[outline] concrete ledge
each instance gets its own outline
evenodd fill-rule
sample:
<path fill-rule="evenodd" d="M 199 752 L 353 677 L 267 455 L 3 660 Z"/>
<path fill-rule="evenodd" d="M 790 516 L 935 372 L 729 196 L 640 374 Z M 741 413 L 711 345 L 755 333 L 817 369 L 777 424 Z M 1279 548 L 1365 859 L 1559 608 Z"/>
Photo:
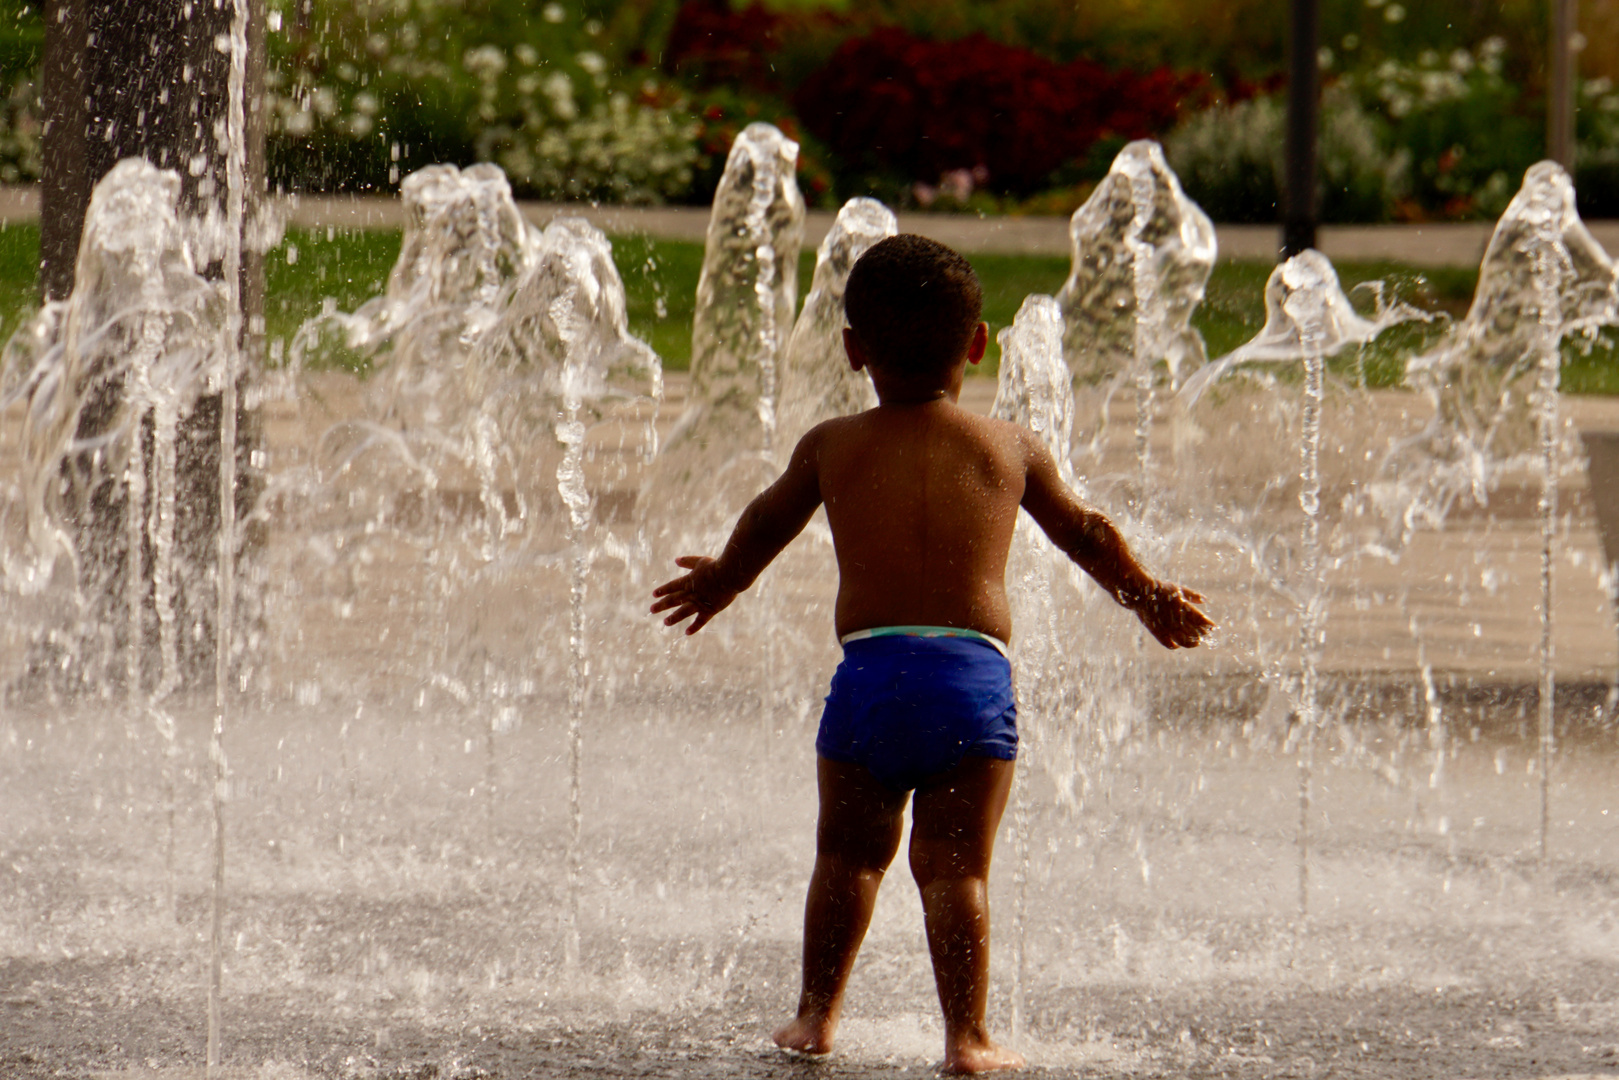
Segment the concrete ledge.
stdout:
<path fill-rule="evenodd" d="M 0 186 L 0 222 L 7 223 L 37 219 L 40 213 L 40 197 L 38 187 L 33 185 L 21 186 Z"/>
<path fill-rule="evenodd" d="M 1320 235 L 1321 250 L 1335 261 L 1397 261 L 1420 267 L 1477 267 L 1493 229 L 1492 221 L 1411 225 L 1323 226 Z M 970 215 L 907 213 L 899 215 L 900 229 L 925 235 L 969 253 L 1026 254 L 1065 257 L 1070 253 L 1067 217 L 1013 217 L 979 218 Z M 637 207 L 525 202 L 519 206 L 530 220 L 542 226 L 561 213 L 582 216 L 612 235 L 640 234 L 658 238 L 700 242 L 705 238 L 710 212 L 700 207 Z M 405 218 L 398 197 L 306 195 L 277 198 L 275 206 L 287 225 L 304 228 L 330 227 L 338 229 L 401 228 Z M 1220 225 L 1217 231 L 1221 259 L 1252 261 L 1274 261 L 1280 246 L 1280 227 L 1263 225 Z M 40 210 L 37 186 L 0 186 L 0 222 L 37 219 Z M 812 211 L 806 217 L 805 245 L 818 246 L 835 218 L 832 212 Z M 1619 221 L 1595 221 L 1586 225 L 1609 253 L 1619 252 Z"/>

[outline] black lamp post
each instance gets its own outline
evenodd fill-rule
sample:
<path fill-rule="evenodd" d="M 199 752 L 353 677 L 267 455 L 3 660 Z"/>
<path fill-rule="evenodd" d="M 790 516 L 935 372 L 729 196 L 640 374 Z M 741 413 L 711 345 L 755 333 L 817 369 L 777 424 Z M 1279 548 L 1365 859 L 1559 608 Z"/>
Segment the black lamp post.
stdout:
<path fill-rule="evenodd" d="M 1282 252 L 1284 259 L 1316 246 L 1318 206 L 1316 189 L 1320 86 L 1318 53 L 1320 30 L 1320 0 L 1292 0 L 1288 56 L 1289 82 L 1286 139 L 1286 190 L 1284 194 Z"/>
<path fill-rule="evenodd" d="M 1577 0 L 1550 0 L 1551 20 L 1550 74 L 1548 92 L 1547 156 L 1572 173 L 1575 154 L 1575 99 Z"/>

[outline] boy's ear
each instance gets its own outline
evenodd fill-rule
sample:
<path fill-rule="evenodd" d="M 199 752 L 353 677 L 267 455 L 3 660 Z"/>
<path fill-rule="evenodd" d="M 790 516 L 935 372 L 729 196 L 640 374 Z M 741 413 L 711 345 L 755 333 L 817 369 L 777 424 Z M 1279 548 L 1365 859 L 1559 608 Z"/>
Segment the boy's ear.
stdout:
<path fill-rule="evenodd" d="M 981 362 L 987 352 L 988 334 L 988 322 L 980 321 L 974 329 L 972 338 L 969 344 L 966 356 L 969 363 L 976 365 Z"/>
<path fill-rule="evenodd" d="M 869 365 L 869 359 L 862 343 L 852 327 L 844 327 L 843 332 L 843 340 L 846 352 L 852 371 L 859 372 Z"/>

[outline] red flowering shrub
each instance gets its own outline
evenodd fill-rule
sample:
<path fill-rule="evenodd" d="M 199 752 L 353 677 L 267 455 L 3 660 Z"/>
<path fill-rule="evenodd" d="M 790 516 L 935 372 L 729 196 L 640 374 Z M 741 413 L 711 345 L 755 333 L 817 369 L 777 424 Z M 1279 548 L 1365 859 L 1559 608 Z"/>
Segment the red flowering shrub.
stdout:
<path fill-rule="evenodd" d="M 680 6 L 664 49 L 665 69 L 704 82 L 768 89 L 773 81 L 769 68 L 769 58 L 780 46 L 781 17 L 760 3 L 734 11 L 726 0 L 688 0 Z"/>
<path fill-rule="evenodd" d="M 685 0 L 678 9 L 661 54 L 664 69 L 697 86 L 748 90 L 781 96 L 814 70 L 820 67 L 844 39 L 857 31 L 856 18 L 825 9 L 778 11 L 761 2 L 735 8 L 729 0 Z"/>
<path fill-rule="evenodd" d="M 893 173 L 928 183 L 957 170 L 968 170 L 997 190 L 1025 193 L 1041 188 L 1061 165 L 1080 159 L 1102 137 L 1138 138 L 1158 133 L 1173 125 L 1181 102 L 1204 80 L 1161 69 L 1144 74 L 1110 70 L 1084 59 L 1061 65 L 1026 49 L 997 43 L 980 34 L 949 42 L 924 41 L 893 27 L 845 41 L 826 64 L 801 84 L 792 101 L 804 126 L 849 167 Z"/>

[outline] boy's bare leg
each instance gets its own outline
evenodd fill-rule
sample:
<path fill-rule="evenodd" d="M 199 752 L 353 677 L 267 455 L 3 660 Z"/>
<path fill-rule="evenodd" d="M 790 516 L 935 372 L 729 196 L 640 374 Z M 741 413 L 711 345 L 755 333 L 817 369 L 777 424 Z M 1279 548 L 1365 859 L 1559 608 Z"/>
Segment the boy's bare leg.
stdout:
<path fill-rule="evenodd" d="M 996 831 L 1006 805 L 1015 769 L 1015 762 L 970 756 L 954 769 L 915 791 L 909 863 L 922 895 L 929 944 L 946 1030 L 945 1072 L 965 1073 L 1023 1067 L 1024 1057 L 991 1041 L 985 1022 L 989 976 L 989 924 L 987 882 Z"/>
<path fill-rule="evenodd" d="M 817 856 L 806 903 L 801 997 L 796 1017 L 773 1033 L 775 1043 L 785 1048 L 817 1054 L 831 1051 L 847 980 L 867 928 L 882 878 L 897 851 L 903 828 L 903 809 L 908 796 L 882 786 L 865 767 L 818 758 L 819 818 L 817 833 Z"/>

